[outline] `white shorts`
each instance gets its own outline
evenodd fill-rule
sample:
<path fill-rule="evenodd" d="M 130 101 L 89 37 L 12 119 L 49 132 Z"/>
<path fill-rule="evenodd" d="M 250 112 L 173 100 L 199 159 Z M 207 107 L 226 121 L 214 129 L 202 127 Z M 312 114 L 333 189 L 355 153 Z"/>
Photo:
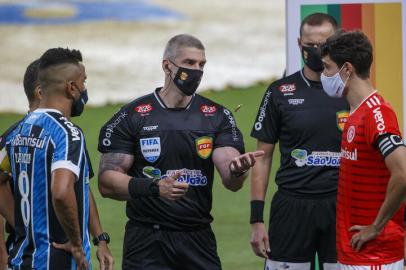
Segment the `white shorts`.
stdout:
<path fill-rule="evenodd" d="M 284 262 L 274 261 L 267 259 L 265 265 L 265 270 L 310 270 L 311 268 L 311 262 L 298 263 Z M 338 270 L 337 263 L 324 263 L 323 266 L 324 270 Z"/>
<path fill-rule="evenodd" d="M 369 266 L 359 265 L 350 265 L 338 263 L 338 269 L 341 270 L 403 270 L 404 268 L 404 261 L 403 259 L 401 260 L 390 264 L 378 265 L 373 266 L 367 265 Z"/>

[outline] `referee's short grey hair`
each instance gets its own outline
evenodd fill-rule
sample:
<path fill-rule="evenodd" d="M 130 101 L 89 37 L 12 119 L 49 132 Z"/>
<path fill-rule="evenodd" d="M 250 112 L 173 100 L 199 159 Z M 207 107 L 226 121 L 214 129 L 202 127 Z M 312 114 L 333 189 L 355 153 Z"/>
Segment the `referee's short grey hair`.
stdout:
<path fill-rule="evenodd" d="M 173 61 L 178 55 L 181 49 L 187 47 L 192 48 L 196 48 L 201 50 L 205 50 L 205 49 L 201 41 L 195 37 L 191 35 L 187 34 L 181 34 L 173 37 L 169 40 L 165 48 L 163 56 L 163 59 L 168 59 Z"/>

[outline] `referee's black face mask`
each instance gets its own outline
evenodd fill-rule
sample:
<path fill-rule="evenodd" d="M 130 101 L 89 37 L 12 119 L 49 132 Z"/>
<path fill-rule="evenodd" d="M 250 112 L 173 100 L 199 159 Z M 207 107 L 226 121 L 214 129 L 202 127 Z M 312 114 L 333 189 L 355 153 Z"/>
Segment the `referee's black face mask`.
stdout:
<path fill-rule="evenodd" d="M 302 46 L 302 57 L 305 64 L 312 70 L 316 72 L 319 72 L 323 71 L 323 64 L 319 50 L 317 48 L 309 46 Z"/>
<path fill-rule="evenodd" d="M 177 66 L 176 64 L 169 60 L 172 64 L 179 68 L 173 79 L 171 75 L 171 77 L 174 83 L 177 87 L 179 89 L 186 95 L 189 96 L 193 95 L 196 91 L 201 81 L 201 79 L 203 75 L 203 71 L 198 69 L 191 69 Z"/>

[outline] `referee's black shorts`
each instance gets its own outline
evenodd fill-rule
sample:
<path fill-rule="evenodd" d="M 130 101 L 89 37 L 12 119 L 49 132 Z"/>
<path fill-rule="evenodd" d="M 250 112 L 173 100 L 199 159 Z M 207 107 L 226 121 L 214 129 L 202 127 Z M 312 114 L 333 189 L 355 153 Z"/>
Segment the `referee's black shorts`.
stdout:
<path fill-rule="evenodd" d="M 336 195 L 316 199 L 298 198 L 286 194 L 281 191 L 277 191 L 272 199 L 270 217 L 269 232 L 270 250 L 271 248 L 270 259 L 276 261 L 298 263 L 313 262 L 317 251 L 320 265 L 321 263 L 337 263 L 335 226 L 336 222 Z"/>
<path fill-rule="evenodd" d="M 210 226 L 196 231 L 176 231 L 165 229 L 158 225 L 142 224 L 129 221 L 126 226 L 124 242 L 122 269 L 125 270 L 221 270 L 221 264 L 217 252 L 216 240 Z"/>

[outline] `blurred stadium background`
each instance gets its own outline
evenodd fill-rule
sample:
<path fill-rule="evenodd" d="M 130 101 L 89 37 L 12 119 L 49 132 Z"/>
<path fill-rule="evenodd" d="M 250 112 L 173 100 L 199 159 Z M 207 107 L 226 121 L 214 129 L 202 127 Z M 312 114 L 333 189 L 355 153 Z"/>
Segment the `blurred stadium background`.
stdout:
<path fill-rule="evenodd" d="M 60 46 L 81 49 L 88 74 L 88 87 L 91 105 L 104 105 L 108 103 L 124 102 L 149 92 L 162 83 L 163 76 L 161 66 L 162 53 L 165 45 L 169 38 L 180 33 L 190 33 L 201 39 L 205 45 L 208 62 L 200 90 L 221 89 L 228 85 L 241 86 L 248 86 L 257 81 L 281 75 L 285 64 L 285 41 L 284 0 L 224 0 L 220 1 L 214 0 L 197 1 L 175 0 L 78 1 L 28 1 L 0 0 L 0 53 L 2 61 L 0 68 L 0 111 L 25 111 L 26 100 L 22 94 L 22 77 L 26 66 L 50 47 Z"/>
<path fill-rule="evenodd" d="M 89 104 L 82 117 L 73 120 L 84 129 L 93 165 L 97 171 L 100 154 L 96 151 L 99 128 L 123 103 L 150 92 L 162 83 L 161 57 L 166 42 L 173 34 L 190 33 L 201 39 L 205 45 L 208 62 L 200 89 L 204 95 L 232 109 L 243 103 L 240 110 L 235 113 L 237 122 L 245 137 L 247 150 L 253 150 L 256 144 L 249 136 L 259 103 L 269 81 L 280 76 L 285 69 L 285 39 L 284 0 L 224 0 L 188 1 L 184 0 L 82 1 L 22 1 L 0 0 L 0 53 L 2 61 L 0 68 L 0 132 L 4 131 L 27 110 L 27 103 L 23 92 L 22 79 L 26 66 L 49 48 L 58 46 L 81 49 L 88 76 Z M 249 180 L 239 193 L 231 193 L 222 186 L 218 174 L 215 179 L 213 212 L 214 220 L 213 226 L 218 242 L 218 250 L 224 269 L 246 270 L 263 268 L 263 261 L 253 254 L 249 242 L 250 235 L 249 214 Z M 92 187 L 95 194 L 104 230 L 110 233 L 112 240 L 110 247 L 116 262 L 115 269 L 121 269 L 122 241 L 126 219 L 124 203 L 101 198 L 97 188 L 97 180 L 93 178 Z M 268 203 L 275 188 L 272 180 L 267 199 Z M 279 157 L 275 157 L 273 175 L 279 163 Z M 93 250 L 93 267 L 98 269 Z"/>

